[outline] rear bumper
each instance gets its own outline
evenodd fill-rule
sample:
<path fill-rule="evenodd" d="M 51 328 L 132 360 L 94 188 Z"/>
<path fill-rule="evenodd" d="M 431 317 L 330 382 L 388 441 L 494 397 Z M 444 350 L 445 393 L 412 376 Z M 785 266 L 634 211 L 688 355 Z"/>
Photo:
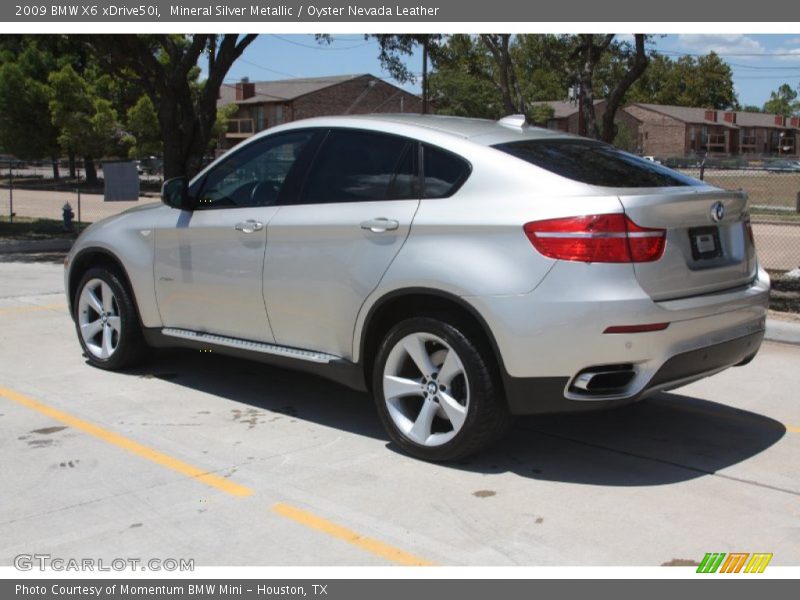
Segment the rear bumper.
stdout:
<path fill-rule="evenodd" d="M 762 269 L 747 286 L 710 294 L 661 302 L 654 302 L 638 285 L 629 266 L 570 263 L 559 272 L 559 264 L 531 294 L 466 298 L 483 316 L 493 333 L 503 368 L 506 392 L 512 411 L 518 414 L 578 411 L 607 408 L 628 403 L 661 389 L 669 389 L 709 375 L 746 360 L 757 351 L 764 334 L 769 293 L 769 278 Z M 580 374 L 619 370 L 632 373 L 629 380 L 612 389 L 592 390 L 580 389 Z M 637 333 L 604 333 L 609 326 L 648 324 L 669 323 L 665 330 Z"/>
<path fill-rule="evenodd" d="M 559 413 L 604 410 L 626 405 L 660 391 L 672 389 L 711 375 L 749 360 L 757 353 L 764 336 L 763 330 L 735 339 L 675 355 L 663 364 L 641 390 L 628 397 L 611 399 L 598 398 L 589 400 L 577 400 L 567 398 L 570 377 L 545 377 L 521 378 L 504 375 L 504 386 L 511 412 L 517 415 Z"/>

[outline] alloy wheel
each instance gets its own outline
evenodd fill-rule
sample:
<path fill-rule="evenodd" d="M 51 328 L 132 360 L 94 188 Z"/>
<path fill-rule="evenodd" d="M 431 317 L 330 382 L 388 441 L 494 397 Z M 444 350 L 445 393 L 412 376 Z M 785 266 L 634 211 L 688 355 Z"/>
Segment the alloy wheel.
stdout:
<path fill-rule="evenodd" d="M 385 363 L 382 380 L 384 400 L 393 423 L 402 434 L 415 443 L 428 447 L 439 446 L 448 442 L 457 435 L 464 425 L 469 407 L 469 384 L 462 360 L 451 346 L 438 336 L 424 332 L 417 332 L 406 336 L 398 341 L 390 352 Z"/>
<path fill-rule="evenodd" d="M 80 333 L 85 346 L 94 357 L 105 360 L 111 357 L 119 346 L 121 335 L 121 318 L 117 300 L 109 284 L 100 279 L 96 278 L 88 281 L 84 286 L 79 297 L 78 308 L 78 320 Z"/>

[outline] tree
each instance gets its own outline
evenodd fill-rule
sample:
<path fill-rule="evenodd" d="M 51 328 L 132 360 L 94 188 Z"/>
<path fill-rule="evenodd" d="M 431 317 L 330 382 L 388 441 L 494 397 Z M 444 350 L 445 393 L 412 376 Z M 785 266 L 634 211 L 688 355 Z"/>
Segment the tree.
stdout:
<path fill-rule="evenodd" d="M 17 47 L 5 47 L 0 50 L 0 147 L 18 158 L 29 160 L 47 157 L 52 159 L 54 179 L 59 177 L 58 159 L 59 153 L 57 130 L 49 118 L 49 90 L 47 80 L 49 71 L 54 62 L 54 57 L 31 39 L 21 39 L 7 35 L 5 42 L 13 40 Z"/>
<path fill-rule="evenodd" d="M 613 44 L 615 34 L 579 34 L 573 56 L 578 62 L 578 79 L 583 117 L 587 135 L 607 142 L 612 143 L 617 133 L 615 121 L 616 114 L 628 90 L 645 71 L 649 62 L 645 49 L 645 34 L 635 34 L 633 48 L 626 42 Z M 612 51 L 619 56 L 620 73 L 612 85 L 606 85 L 606 105 L 602 120 L 602 130 L 597 121 L 594 107 L 596 71 L 605 56 Z"/>
<path fill-rule="evenodd" d="M 533 124 L 542 126 L 546 126 L 548 121 L 553 118 L 555 112 L 552 106 L 548 104 L 537 104 L 530 111 L 530 119 Z"/>
<path fill-rule="evenodd" d="M 670 105 L 712 108 L 721 110 L 734 108 L 738 106 L 731 69 L 719 56 L 712 52 L 707 55 L 699 57 L 683 56 L 675 60 L 657 54 L 653 56 L 646 72 L 632 87 L 628 95 L 628 101 Z"/>
<path fill-rule="evenodd" d="M 800 102 L 797 102 L 798 94 L 789 84 L 784 83 L 775 91 L 771 92 L 769 100 L 764 104 L 763 111 L 767 113 L 789 116 L 793 116 L 800 111 Z"/>
<path fill-rule="evenodd" d="M 478 38 L 463 34 L 457 34 L 449 37 L 446 42 L 437 47 L 433 60 L 434 71 L 430 77 L 430 95 L 438 113 L 459 116 L 498 119 L 506 114 L 502 105 L 501 95 L 492 75 L 491 59 Z"/>
<path fill-rule="evenodd" d="M 151 99 L 144 94 L 127 112 L 127 143 L 131 145 L 128 152 L 129 158 L 139 158 L 152 155 L 159 155 L 163 152 L 157 112 Z"/>
<path fill-rule="evenodd" d="M 408 69 L 403 60 L 403 56 L 411 56 L 416 45 L 422 48 L 422 68 L 421 79 L 422 95 L 422 113 L 426 114 L 428 110 L 429 91 L 428 74 L 428 68 L 429 56 L 441 39 L 441 34 L 377 34 L 373 36 L 378 42 L 380 50 L 379 57 L 382 68 L 389 72 L 392 77 L 400 83 L 416 82 L 416 75 Z M 330 41 L 330 37 L 320 36 L 324 39 Z"/>
<path fill-rule="evenodd" d="M 526 114 L 526 102 L 521 90 L 510 51 L 510 34 L 481 34 L 480 38 L 483 44 L 488 50 L 494 62 L 493 67 L 494 75 L 493 80 L 500 92 L 504 109 L 507 114 L 515 113 Z"/>
<path fill-rule="evenodd" d="M 751 105 L 747 104 L 749 105 L 745 105 L 740 109 L 744 112 L 760 113 L 763 112 L 763 108 L 756 105 Z"/>
<path fill-rule="evenodd" d="M 196 34 L 188 36 L 176 35 L 132 35 L 94 36 L 87 40 L 101 64 L 110 72 L 123 79 L 133 80 L 141 86 L 156 108 L 164 152 L 164 178 L 193 175 L 201 168 L 204 156 L 213 137 L 217 114 L 217 99 L 220 86 L 233 63 L 257 36 L 252 34 L 241 36 L 237 34 Z M 199 81 L 198 62 L 204 55 L 207 60 L 207 79 Z"/>
<path fill-rule="evenodd" d="M 67 64 L 59 70 L 51 73 L 48 78 L 50 86 L 50 95 L 49 110 L 52 122 L 58 129 L 58 141 L 62 149 L 72 155 L 78 154 L 84 157 L 87 183 L 96 185 L 97 177 L 94 160 L 118 149 L 117 145 L 122 136 L 116 112 L 109 101 L 96 95 L 90 83 L 78 74 L 71 65 Z"/>

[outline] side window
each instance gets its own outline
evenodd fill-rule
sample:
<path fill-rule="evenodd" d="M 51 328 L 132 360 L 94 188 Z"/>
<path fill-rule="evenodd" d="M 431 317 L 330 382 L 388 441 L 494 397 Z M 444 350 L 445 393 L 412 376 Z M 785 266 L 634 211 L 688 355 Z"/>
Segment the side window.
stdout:
<path fill-rule="evenodd" d="M 301 201 L 305 203 L 335 203 L 383 200 L 393 198 L 414 198 L 414 143 L 404 138 L 377 133 L 353 130 L 331 130 L 321 147 L 308 174 Z"/>
<path fill-rule="evenodd" d="M 234 151 L 230 158 L 218 165 L 205 176 L 196 203 L 197 209 L 264 206 L 275 204 L 285 180 L 300 153 L 313 135 L 313 131 L 305 130 L 268 137 L 253 143 L 238 151 Z"/>
<path fill-rule="evenodd" d="M 467 161 L 450 152 L 428 145 L 423 145 L 423 198 L 441 198 L 451 196 L 466 181 L 471 171 L 471 167 Z"/>

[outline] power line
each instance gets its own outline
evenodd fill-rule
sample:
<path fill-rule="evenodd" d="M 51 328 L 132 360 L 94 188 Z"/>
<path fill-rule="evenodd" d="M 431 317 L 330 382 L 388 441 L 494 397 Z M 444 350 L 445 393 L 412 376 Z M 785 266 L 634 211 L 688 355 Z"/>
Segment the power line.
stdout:
<path fill-rule="evenodd" d="M 299 76 L 292 74 L 272 69 L 261 65 L 251 61 L 249 61 L 240 57 L 236 60 L 243 63 L 269 72 L 288 77 L 294 78 Z"/>
<path fill-rule="evenodd" d="M 301 47 L 314 50 L 320 50 L 343 51 L 350 50 L 370 45 L 374 42 L 371 41 L 365 41 L 364 43 L 343 47 L 335 47 L 328 45 L 314 45 L 306 44 L 289 39 L 276 34 L 271 34 L 272 37 L 287 43 Z"/>

